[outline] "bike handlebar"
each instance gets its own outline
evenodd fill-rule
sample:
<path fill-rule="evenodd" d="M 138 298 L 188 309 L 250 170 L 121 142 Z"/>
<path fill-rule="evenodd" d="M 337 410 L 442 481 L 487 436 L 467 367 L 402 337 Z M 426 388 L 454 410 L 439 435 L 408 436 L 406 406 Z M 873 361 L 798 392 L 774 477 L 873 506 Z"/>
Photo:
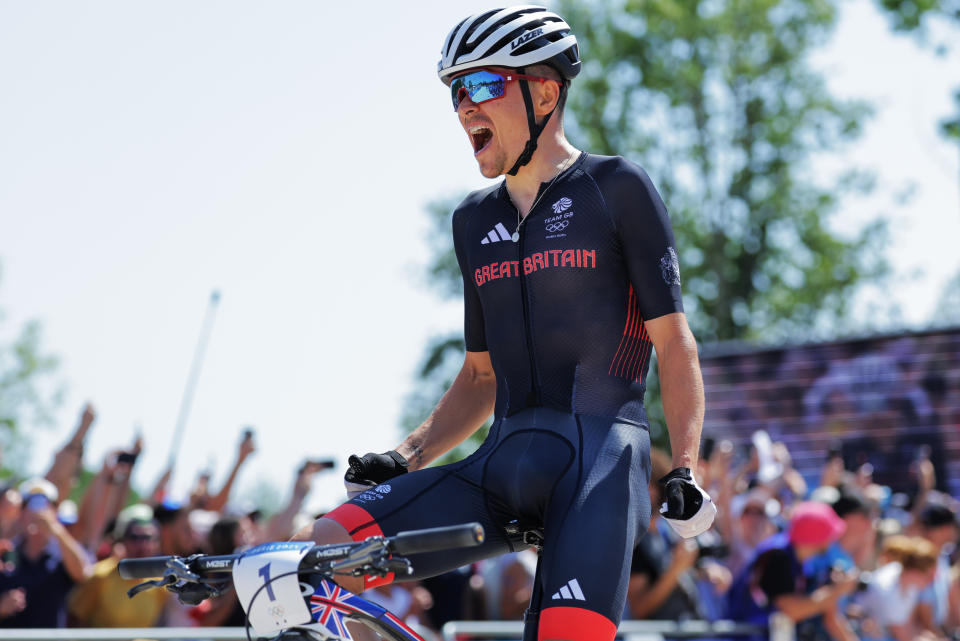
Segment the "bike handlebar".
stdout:
<path fill-rule="evenodd" d="M 481 544 L 484 540 L 484 529 L 478 522 L 460 525 L 402 532 L 391 538 L 393 552 L 401 555 L 414 554 L 463 547 L 471 547 Z"/>
<path fill-rule="evenodd" d="M 230 573 L 236 560 L 240 558 L 241 554 L 233 554 L 229 555 L 203 555 L 191 560 L 188 558 L 176 556 L 165 556 L 124 559 L 119 562 L 118 571 L 121 577 L 125 579 L 141 579 L 162 577 L 168 568 L 168 563 L 172 560 L 181 560 L 190 571 L 203 575 L 215 573 Z"/>
<path fill-rule="evenodd" d="M 123 579 L 144 579 L 162 577 L 167 568 L 167 561 L 176 557 L 164 556 L 159 557 L 148 557 L 132 559 L 122 559 L 118 565 L 118 572 Z"/>
<path fill-rule="evenodd" d="M 395 536 L 382 539 L 383 548 L 392 553 L 400 555 L 414 554 L 461 547 L 469 547 L 481 544 L 485 537 L 483 528 L 478 522 L 453 526 L 401 532 Z M 118 567 L 119 575 L 125 579 L 146 579 L 163 577 L 171 561 L 179 559 L 190 571 L 200 575 L 231 572 L 234 564 L 242 555 L 202 555 L 192 559 L 174 556 L 162 556 L 120 560 Z M 301 571 L 310 571 L 317 562 L 332 557 L 325 552 L 344 552 L 336 554 L 332 558 L 341 558 L 354 549 L 366 543 L 362 541 L 347 544 L 314 545 L 303 558 Z"/>

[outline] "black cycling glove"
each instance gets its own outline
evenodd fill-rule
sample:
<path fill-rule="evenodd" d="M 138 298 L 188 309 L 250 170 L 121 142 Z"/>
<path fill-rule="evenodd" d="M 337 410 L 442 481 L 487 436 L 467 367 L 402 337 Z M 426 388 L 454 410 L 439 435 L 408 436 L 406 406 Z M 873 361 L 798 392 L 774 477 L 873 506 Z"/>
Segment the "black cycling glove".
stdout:
<path fill-rule="evenodd" d="M 713 522 L 717 510 L 709 496 L 695 481 L 689 468 L 679 466 L 658 481 L 663 488 L 664 502 L 659 512 L 671 527 L 685 539 L 697 536 L 707 530 Z"/>
<path fill-rule="evenodd" d="M 348 468 L 344 477 L 347 493 L 350 498 L 363 491 L 395 477 L 408 472 L 408 461 L 396 451 L 392 450 L 381 454 L 367 453 L 362 458 L 352 454 L 348 459 Z"/>

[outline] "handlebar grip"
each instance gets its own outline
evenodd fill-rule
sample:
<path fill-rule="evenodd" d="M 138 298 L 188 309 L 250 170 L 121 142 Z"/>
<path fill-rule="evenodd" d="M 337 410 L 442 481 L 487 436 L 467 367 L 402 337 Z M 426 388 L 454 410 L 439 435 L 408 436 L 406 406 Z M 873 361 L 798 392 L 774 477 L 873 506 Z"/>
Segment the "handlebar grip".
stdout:
<path fill-rule="evenodd" d="M 392 549 L 396 554 L 404 555 L 435 551 L 439 550 L 480 545 L 485 539 L 485 534 L 482 526 L 475 522 L 460 525 L 403 532 L 398 533 L 392 540 Z"/>
<path fill-rule="evenodd" d="M 167 556 L 162 556 L 158 557 L 149 557 L 129 559 L 124 559 L 119 562 L 118 569 L 120 576 L 124 579 L 142 579 L 162 577 L 167 567 L 167 561 L 173 557 Z"/>

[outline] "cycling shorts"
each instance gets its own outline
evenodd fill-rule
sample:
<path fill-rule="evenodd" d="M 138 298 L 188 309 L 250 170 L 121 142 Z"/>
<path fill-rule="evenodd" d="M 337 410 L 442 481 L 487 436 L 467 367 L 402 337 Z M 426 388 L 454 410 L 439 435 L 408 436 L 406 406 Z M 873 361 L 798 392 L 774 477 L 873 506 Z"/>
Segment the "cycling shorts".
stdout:
<path fill-rule="evenodd" d="M 544 536 L 540 577 L 543 596 L 539 638 L 578 641 L 613 640 L 624 608 L 633 549 L 638 538 L 646 532 L 650 521 L 649 475 L 649 435 L 645 427 L 610 418 L 570 414 L 537 406 L 495 421 L 485 442 L 465 460 L 402 475 L 361 494 L 326 515 L 346 528 L 356 541 L 372 535 L 392 535 L 402 531 L 475 522 L 482 523 L 487 537 L 481 546 L 409 556 L 415 572 L 404 580 L 423 578 L 524 547 L 504 530 L 509 522 L 518 521 L 524 527 L 542 527 Z M 367 581 L 368 588 L 394 579 L 390 576 L 383 580 Z"/>

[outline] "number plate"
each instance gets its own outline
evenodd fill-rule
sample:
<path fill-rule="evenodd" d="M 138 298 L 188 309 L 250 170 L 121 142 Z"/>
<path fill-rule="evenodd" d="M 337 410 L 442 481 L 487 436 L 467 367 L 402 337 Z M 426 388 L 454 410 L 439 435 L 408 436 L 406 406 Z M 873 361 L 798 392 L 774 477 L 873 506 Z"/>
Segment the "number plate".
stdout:
<path fill-rule="evenodd" d="M 265 636 L 289 627 L 311 622 L 311 613 L 305 602 L 297 574 L 299 563 L 313 544 L 309 542 L 278 542 L 260 545 L 244 553 L 233 567 L 233 579 L 238 598 L 249 618 L 251 625 L 258 635 Z"/>

